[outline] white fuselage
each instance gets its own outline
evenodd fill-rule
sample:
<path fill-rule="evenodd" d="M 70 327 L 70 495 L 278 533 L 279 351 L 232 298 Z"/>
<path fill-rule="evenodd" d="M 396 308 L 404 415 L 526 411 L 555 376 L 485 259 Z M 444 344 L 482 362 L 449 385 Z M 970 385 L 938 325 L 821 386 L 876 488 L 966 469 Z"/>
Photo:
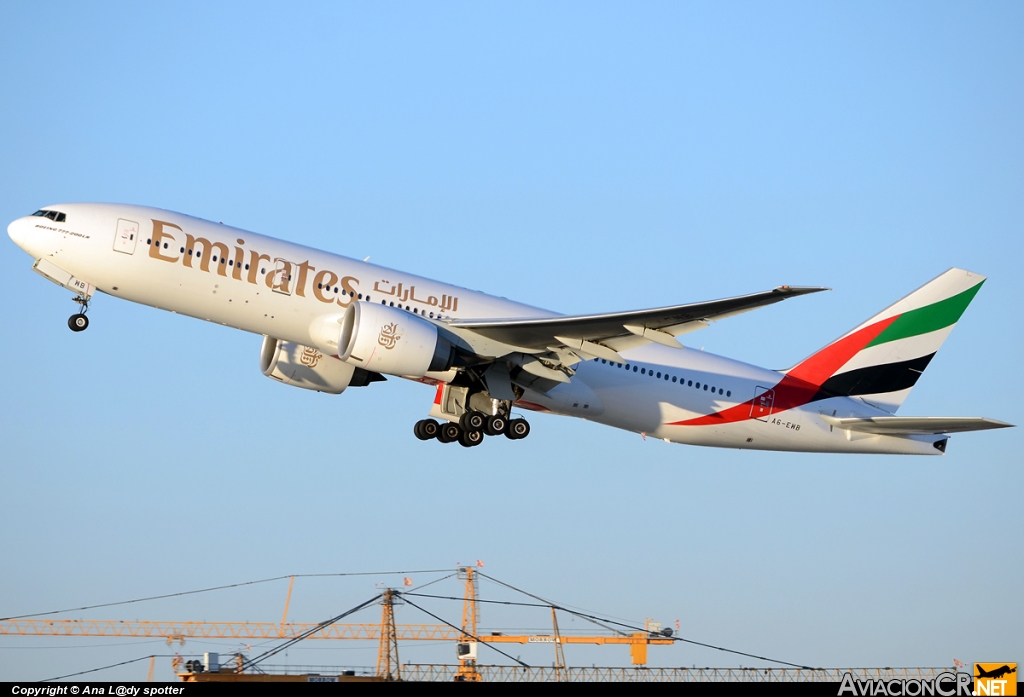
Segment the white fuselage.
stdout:
<path fill-rule="evenodd" d="M 356 300 L 395 305 L 442 326 L 447 319 L 547 317 L 558 313 L 169 211 L 136 206 L 104 204 L 72 204 L 53 207 L 67 213 L 66 223 L 38 217 L 19 218 L 8 227 L 11 238 L 39 262 L 39 271 L 54 267 L 75 278 L 68 287 L 101 292 L 131 301 L 303 345 L 314 345 L 316 327 L 324 316 L 339 313 Z M 708 416 L 746 402 L 779 384 L 783 374 L 700 351 L 651 344 L 621 352 L 626 365 L 598 359 L 580 362 L 571 381 L 545 393 L 527 390 L 517 406 L 578 417 L 678 443 L 723 447 L 790 451 L 941 454 L 933 445 L 939 436 L 894 437 L 832 429 L 819 415 L 878 416 L 886 413 L 856 398 L 833 397 L 778 411 L 769 408 L 750 418 L 697 425 L 672 425 Z"/>

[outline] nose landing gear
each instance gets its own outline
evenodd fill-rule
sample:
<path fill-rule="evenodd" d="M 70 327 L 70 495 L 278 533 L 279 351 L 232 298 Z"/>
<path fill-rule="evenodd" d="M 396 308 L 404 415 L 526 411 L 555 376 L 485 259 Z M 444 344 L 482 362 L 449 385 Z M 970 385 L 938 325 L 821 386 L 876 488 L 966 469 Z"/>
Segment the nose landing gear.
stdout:
<path fill-rule="evenodd" d="M 68 321 L 69 328 L 74 332 L 80 332 L 85 330 L 89 326 L 89 321 L 85 314 L 79 313 L 71 316 Z"/>
<path fill-rule="evenodd" d="M 89 325 L 89 321 L 86 315 L 89 303 L 88 299 L 81 295 L 74 297 L 74 301 L 80 305 L 80 311 L 69 318 L 68 323 L 69 328 L 74 332 L 80 332 L 85 330 Z"/>

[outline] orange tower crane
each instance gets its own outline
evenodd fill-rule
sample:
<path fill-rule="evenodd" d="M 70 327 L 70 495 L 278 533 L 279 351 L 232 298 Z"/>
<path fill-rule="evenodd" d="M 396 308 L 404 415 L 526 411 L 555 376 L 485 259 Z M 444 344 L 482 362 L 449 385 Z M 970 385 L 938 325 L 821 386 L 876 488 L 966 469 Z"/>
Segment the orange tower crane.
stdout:
<path fill-rule="evenodd" d="M 478 631 L 479 616 L 477 574 L 472 567 L 462 567 L 457 571 L 465 584 L 461 631 L 445 624 L 399 624 L 395 623 L 394 604 L 402 593 L 388 589 L 383 594 L 383 617 L 380 623 L 330 624 L 309 635 L 309 640 L 359 640 L 379 642 L 378 673 L 400 679 L 400 667 L 397 656 L 398 641 L 447 641 L 456 643 L 459 657 L 458 680 L 479 681 L 477 643 L 491 644 L 514 643 L 522 644 L 549 643 L 554 645 L 556 674 L 565 675 L 564 644 L 629 645 L 633 665 L 646 665 L 648 645 L 669 645 L 675 642 L 666 634 L 654 631 L 599 635 L 566 635 L 559 632 L 554 605 L 552 609 L 553 635 L 512 635 L 496 633 L 481 636 Z M 0 621 L 0 636 L 123 637 L 148 638 L 165 638 L 169 644 L 176 641 L 182 644 L 189 639 L 285 640 L 295 638 L 317 627 L 317 623 L 288 622 L 287 617 L 294 581 L 292 576 L 281 622 L 232 622 L 87 620 L 25 618 Z"/>

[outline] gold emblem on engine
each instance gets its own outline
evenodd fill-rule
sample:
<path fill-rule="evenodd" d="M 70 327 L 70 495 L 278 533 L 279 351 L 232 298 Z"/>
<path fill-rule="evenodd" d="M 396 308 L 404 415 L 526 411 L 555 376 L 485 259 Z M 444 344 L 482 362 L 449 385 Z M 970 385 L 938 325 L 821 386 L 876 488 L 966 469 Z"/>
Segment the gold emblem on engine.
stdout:
<path fill-rule="evenodd" d="M 390 350 L 394 348 L 397 342 L 402 337 L 397 334 L 397 323 L 391 323 L 383 326 L 378 339 L 378 343 L 386 349 Z"/>
<path fill-rule="evenodd" d="M 315 368 L 319 361 L 324 355 L 317 350 L 310 347 L 304 347 L 300 358 L 300 362 L 305 365 L 311 368 Z"/>

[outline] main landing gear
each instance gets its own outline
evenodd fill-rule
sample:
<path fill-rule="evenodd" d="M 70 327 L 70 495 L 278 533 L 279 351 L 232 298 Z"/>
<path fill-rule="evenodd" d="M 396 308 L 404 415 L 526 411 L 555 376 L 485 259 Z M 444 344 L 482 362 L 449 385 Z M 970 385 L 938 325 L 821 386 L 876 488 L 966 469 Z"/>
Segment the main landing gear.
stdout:
<path fill-rule="evenodd" d="M 68 321 L 69 328 L 74 332 L 80 332 L 85 330 L 89 325 L 89 321 L 86 315 L 88 308 L 88 299 L 80 295 L 73 300 L 81 306 L 79 312 L 71 316 Z"/>
<path fill-rule="evenodd" d="M 436 439 L 443 443 L 459 442 L 463 447 L 473 447 L 483 442 L 485 435 L 490 436 L 504 435 L 513 441 L 527 437 L 530 432 L 530 424 L 523 418 L 509 419 L 500 414 L 490 416 L 478 411 L 468 411 L 461 416 L 459 423 L 449 422 L 439 423 L 432 419 L 425 419 L 417 422 L 414 427 L 415 436 L 421 440 Z"/>

